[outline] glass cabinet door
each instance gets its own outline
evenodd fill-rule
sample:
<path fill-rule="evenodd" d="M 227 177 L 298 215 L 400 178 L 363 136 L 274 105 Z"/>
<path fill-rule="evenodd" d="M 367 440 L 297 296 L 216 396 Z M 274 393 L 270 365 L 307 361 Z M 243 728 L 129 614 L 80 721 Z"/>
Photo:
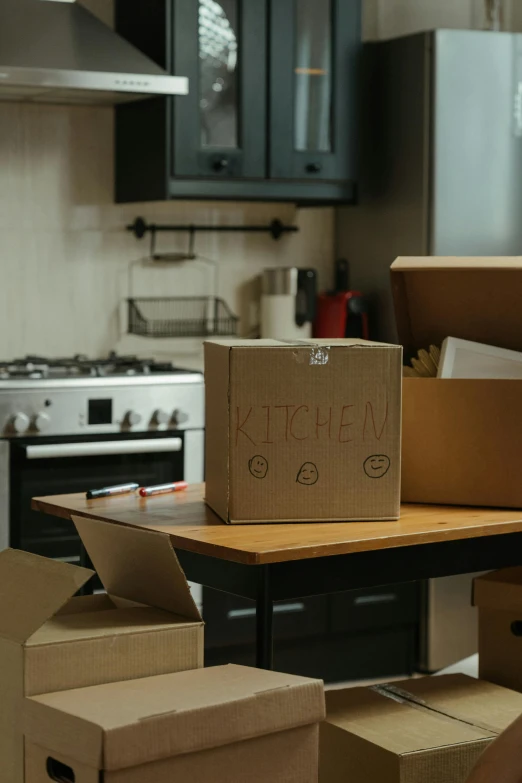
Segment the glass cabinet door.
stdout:
<path fill-rule="evenodd" d="M 199 0 L 198 23 L 199 57 L 199 96 L 201 135 L 201 147 L 206 148 L 237 149 L 239 145 L 239 125 L 238 121 L 240 96 L 238 91 L 239 15 L 239 0 Z"/>
<path fill-rule="evenodd" d="M 272 0 L 270 11 L 270 174 L 275 178 L 336 180 L 353 178 L 354 128 L 356 117 L 356 103 L 357 65 L 360 43 L 360 0 Z"/>
<path fill-rule="evenodd" d="M 333 77 L 332 79 L 333 53 L 332 0 L 323 0 L 319 3 L 314 0 L 297 0 L 295 11 L 294 80 L 294 149 L 303 152 L 330 152 L 332 148 L 332 137 L 331 118 Z"/>
<path fill-rule="evenodd" d="M 266 143 L 266 0 L 174 0 L 172 23 L 174 27 L 173 46 L 173 72 L 189 76 L 189 95 L 174 99 L 173 137 L 174 141 L 173 175 L 185 177 L 264 177 L 266 173 L 265 147 Z"/>

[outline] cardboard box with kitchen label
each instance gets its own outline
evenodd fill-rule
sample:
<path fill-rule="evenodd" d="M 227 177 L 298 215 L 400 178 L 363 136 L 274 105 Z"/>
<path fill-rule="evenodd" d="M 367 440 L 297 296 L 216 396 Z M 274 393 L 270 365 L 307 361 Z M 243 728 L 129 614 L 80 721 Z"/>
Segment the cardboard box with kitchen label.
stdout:
<path fill-rule="evenodd" d="M 206 424 L 206 501 L 221 518 L 230 523 L 398 519 L 400 512 L 401 376 L 402 349 L 398 346 L 354 340 L 328 340 L 289 342 L 270 340 L 227 340 L 205 343 Z"/>
<path fill-rule="evenodd" d="M 76 517 L 75 523 L 108 594 L 73 598 L 75 594 L 93 575 L 92 571 L 15 550 L 0 552 L 0 759 L 2 783 L 22 783 L 24 779 L 24 755 L 21 713 L 23 697 L 203 667 L 203 624 L 167 535 Z"/>
<path fill-rule="evenodd" d="M 464 783 L 486 747 L 522 713 L 522 694 L 463 675 L 458 674 L 408 680 L 387 685 L 329 691 L 326 695 L 327 717 L 320 730 L 320 783 L 346 783 L 351 780 L 369 783 Z"/>
<path fill-rule="evenodd" d="M 522 380 L 413 378 L 404 378 L 403 390 L 402 501 L 408 502 L 522 508 L 522 457 L 520 449 L 522 438 Z M 431 344 L 439 346 L 449 336 L 522 352 L 522 258 L 494 258 L 412 257 L 397 259 L 390 268 L 399 338 L 404 347 L 406 358 Z"/>
<path fill-rule="evenodd" d="M 238 666 L 221 666 L 127 682 L 99 686 L 26 699 L 24 722 L 26 741 L 26 783 L 49 783 L 49 779 L 79 783 L 170 783 L 185 781 L 197 783 L 317 783 L 319 724 L 325 715 L 323 681 Z"/>

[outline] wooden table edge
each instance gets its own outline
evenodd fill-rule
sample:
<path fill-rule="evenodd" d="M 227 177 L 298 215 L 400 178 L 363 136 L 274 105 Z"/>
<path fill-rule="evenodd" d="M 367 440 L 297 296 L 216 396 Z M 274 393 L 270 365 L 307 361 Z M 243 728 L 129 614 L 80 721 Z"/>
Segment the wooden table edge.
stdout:
<path fill-rule="evenodd" d="M 170 531 L 169 535 L 175 548 L 198 554 L 247 565 L 260 565 L 264 564 L 257 553 L 230 547 L 223 547 L 217 544 L 181 537 Z M 76 516 L 107 522 L 107 517 L 96 513 L 92 510 L 68 509 L 64 507 L 50 503 L 44 498 L 32 498 L 31 505 L 32 510 L 69 520 Z M 135 525 L 111 519 L 110 523 L 123 526 L 149 530 L 155 532 L 165 532 L 159 525 Z"/>
<path fill-rule="evenodd" d="M 522 511 L 520 517 L 512 520 L 478 524 L 474 526 L 452 530 L 430 531 L 428 540 L 423 540 L 423 532 L 404 533 L 391 538 L 385 536 L 338 543 L 313 544 L 308 547 L 268 550 L 256 552 L 241 548 L 236 548 L 198 539 L 193 539 L 171 532 L 169 534 L 174 547 L 186 551 L 196 554 L 246 565 L 264 565 L 354 554 L 425 545 L 440 544 L 453 541 L 488 537 L 522 532 Z M 74 515 L 95 519 L 106 522 L 107 518 L 91 509 L 87 510 L 72 509 L 50 503 L 46 497 L 32 498 L 31 506 L 33 510 L 69 520 Z M 165 532 L 160 525 L 134 525 L 113 519 L 113 524 L 125 525 L 157 532 Z M 379 544 L 384 538 L 388 543 L 383 546 Z"/>

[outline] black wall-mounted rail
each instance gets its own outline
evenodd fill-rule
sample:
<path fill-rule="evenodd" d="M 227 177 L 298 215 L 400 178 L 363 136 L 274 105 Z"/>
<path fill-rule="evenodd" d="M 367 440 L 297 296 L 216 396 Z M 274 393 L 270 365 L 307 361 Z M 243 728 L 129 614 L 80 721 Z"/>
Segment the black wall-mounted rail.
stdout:
<path fill-rule="evenodd" d="M 167 225 L 148 223 L 144 218 L 138 217 L 133 224 L 127 226 L 127 230 L 135 234 L 136 238 L 141 239 L 148 233 L 155 234 L 161 232 L 187 232 L 192 235 L 201 232 L 234 232 L 257 233 L 267 233 L 271 235 L 274 240 L 279 240 L 285 233 L 295 233 L 299 231 L 299 227 L 286 225 L 277 219 L 272 220 L 270 224 L 266 225 L 222 225 L 214 226 L 193 224 L 181 225 Z"/>

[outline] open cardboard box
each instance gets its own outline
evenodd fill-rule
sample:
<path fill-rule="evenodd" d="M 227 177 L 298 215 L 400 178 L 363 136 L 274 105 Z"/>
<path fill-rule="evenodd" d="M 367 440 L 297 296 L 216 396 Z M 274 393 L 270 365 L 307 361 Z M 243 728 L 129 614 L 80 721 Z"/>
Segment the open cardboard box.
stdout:
<path fill-rule="evenodd" d="M 73 597 L 93 575 L 92 571 L 11 549 L 0 552 L 0 754 L 3 783 L 21 783 L 24 779 L 24 754 L 20 715 L 24 697 L 203 667 L 203 623 L 173 549 L 168 535 L 76 517 L 75 523 L 108 595 Z"/>
<path fill-rule="evenodd" d="M 522 380 L 472 380 L 404 378 L 403 387 L 402 501 L 409 502 L 522 508 L 522 451 Z M 451 336 L 505 348 L 522 351 L 522 258 L 496 258 L 412 257 L 397 259 L 392 266 L 391 275 L 398 332 L 407 357 L 432 344 L 440 346 L 446 337 Z"/>

